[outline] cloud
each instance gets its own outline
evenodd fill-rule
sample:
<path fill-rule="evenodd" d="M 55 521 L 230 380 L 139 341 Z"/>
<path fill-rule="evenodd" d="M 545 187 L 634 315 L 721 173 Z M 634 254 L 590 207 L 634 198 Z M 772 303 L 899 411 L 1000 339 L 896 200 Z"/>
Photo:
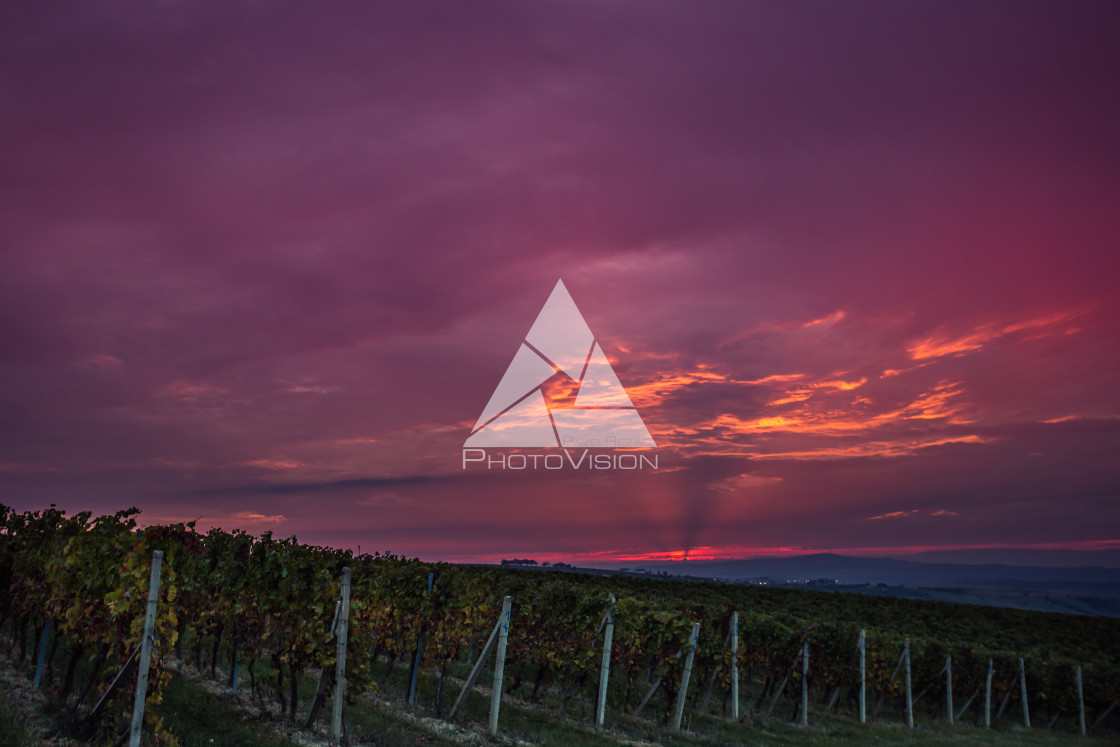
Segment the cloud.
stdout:
<path fill-rule="evenodd" d="M 845 318 L 846 314 L 843 310 L 838 310 L 828 315 L 802 324 L 802 329 L 813 327 L 830 326 L 841 321 Z"/>
<path fill-rule="evenodd" d="M 1057 329 L 1053 328 L 1079 316 L 1085 310 L 1072 310 L 1011 323 L 990 323 L 982 324 L 966 334 L 953 336 L 943 330 L 910 343 L 908 351 L 914 361 L 951 355 L 960 355 L 980 350 L 988 343 L 1024 330 L 1035 332 L 1029 339 L 1037 339 L 1042 336 L 1054 334 L 1063 334 L 1069 331 L 1069 327 Z"/>
<path fill-rule="evenodd" d="M 718 490 L 733 491 L 765 487 L 773 485 L 782 481 L 781 477 L 764 477 L 751 474 L 741 474 L 726 479 L 709 484 L 709 487 Z"/>
<path fill-rule="evenodd" d="M 377 508 L 394 508 L 411 507 L 416 505 L 416 501 L 408 497 L 392 491 L 379 491 L 358 500 L 358 504 L 363 506 Z"/>
<path fill-rule="evenodd" d="M 162 524 L 187 523 L 193 521 L 197 522 L 198 528 L 204 530 L 210 527 L 222 527 L 228 529 L 243 529 L 250 530 L 278 525 L 287 522 L 288 518 L 281 514 L 268 514 L 247 510 L 241 511 L 194 516 L 184 514 L 178 515 L 151 515 L 143 512 L 138 519 L 141 526 L 150 526 Z"/>
<path fill-rule="evenodd" d="M 733 433 L 753 434 L 773 432 L 805 433 L 832 436 L 871 431 L 885 426 L 907 421 L 936 420 L 965 424 L 967 420 L 962 418 L 963 406 L 953 401 L 962 393 L 961 382 L 941 381 L 932 390 L 920 394 L 901 406 L 878 412 L 863 406 L 851 397 L 838 405 L 828 404 L 801 404 L 804 400 L 797 399 L 787 402 L 772 402 L 768 404 L 798 404 L 797 408 L 788 408 L 780 414 L 747 419 L 731 414 L 722 414 L 707 423 L 709 427 Z M 845 392 L 860 386 L 861 381 L 850 387 L 834 387 L 838 391 Z"/>
<path fill-rule="evenodd" d="M 23 508 L 56 503 L 108 512 L 135 503 L 150 513 L 285 517 L 284 528 L 324 543 L 366 542 L 430 557 L 616 552 L 634 555 L 735 548 L 874 547 L 883 522 L 861 520 L 902 506 L 969 506 L 968 539 L 961 522 L 893 521 L 891 543 L 1095 542 L 1120 521 L 1115 340 L 1120 339 L 1115 195 L 1120 194 L 1120 111 L 1115 104 L 1117 4 L 1087 3 L 1074 14 L 1055 3 L 841 5 L 826 14 L 799 4 L 506 3 L 475 7 L 369 3 L 318 9 L 282 0 L 265 6 L 235 1 L 163 5 L 137 15 L 115 4 L 86 4 L 77 16 L 29 3 L 5 17 L 0 42 L 21 83 L 3 88 L 0 163 L 5 268 L 0 274 L 0 494 Z M 462 473 L 459 449 L 557 278 L 563 278 L 659 445 L 662 469 L 655 475 L 482 476 Z"/>
<path fill-rule="evenodd" d="M 269 470 L 287 470 L 303 468 L 308 466 L 306 463 L 293 460 L 277 459 L 258 459 L 245 462 L 246 465 Z"/>
<path fill-rule="evenodd" d="M 443 478 L 427 475 L 413 475 L 409 476 L 383 478 L 367 477 L 315 482 L 296 482 L 265 484 L 254 484 L 232 485 L 199 490 L 196 494 L 203 495 L 231 494 L 254 495 L 302 494 L 323 491 L 353 490 L 364 488 L 423 484 L 440 482 Z"/>
<path fill-rule="evenodd" d="M 956 512 L 945 510 L 927 510 L 912 509 L 890 512 L 873 516 L 867 517 L 868 520 L 907 518 L 918 516 L 945 517 L 958 517 L 960 514 Z"/>
<path fill-rule="evenodd" d="M 954 437 L 935 437 L 923 439 L 902 439 L 891 441 L 867 441 L 850 445 L 825 446 L 798 451 L 760 451 L 750 453 L 751 458 L 759 460 L 821 460 L 867 458 L 894 458 L 914 455 L 925 449 L 958 444 L 965 445 L 972 444 L 977 445 L 989 443 L 994 439 L 973 435 L 965 435 Z"/>

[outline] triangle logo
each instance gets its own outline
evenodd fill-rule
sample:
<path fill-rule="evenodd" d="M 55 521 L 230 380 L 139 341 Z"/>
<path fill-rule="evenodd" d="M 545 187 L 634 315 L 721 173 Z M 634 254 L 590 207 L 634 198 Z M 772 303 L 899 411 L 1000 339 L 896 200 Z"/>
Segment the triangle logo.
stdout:
<path fill-rule="evenodd" d="M 559 280 L 517 351 L 463 447 L 567 447 L 652 448 L 656 445 L 610 363 L 562 282 Z M 573 407 L 558 407 L 549 400 L 543 385 L 559 373 L 578 383 Z"/>

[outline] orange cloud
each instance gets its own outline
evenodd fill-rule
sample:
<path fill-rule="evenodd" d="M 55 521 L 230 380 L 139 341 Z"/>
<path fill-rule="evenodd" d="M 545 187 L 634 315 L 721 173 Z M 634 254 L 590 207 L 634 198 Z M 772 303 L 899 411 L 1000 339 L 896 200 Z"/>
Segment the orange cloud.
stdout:
<path fill-rule="evenodd" d="M 808 377 L 809 374 L 799 373 L 793 374 L 777 374 L 768 376 L 760 379 L 742 381 L 738 383 L 750 385 L 758 385 L 772 383 L 779 383 L 803 379 Z"/>
<path fill-rule="evenodd" d="M 868 517 L 868 520 L 877 520 L 887 518 L 898 518 L 912 515 L 918 511 L 915 509 L 910 510 L 896 511 L 874 516 Z"/>
<path fill-rule="evenodd" d="M 1091 419 L 1096 420 L 1116 420 L 1120 419 L 1120 415 L 1106 414 L 1097 415 L 1091 414 L 1081 414 L 1077 415 L 1069 415 L 1041 421 L 1046 424 L 1055 424 L 1079 420 Z"/>
<path fill-rule="evenodd" d="M 801 325 L 801 329 L 805 329 L 817 326 L 825 326 L 834 324 L 844 319 L 847 313 L 842 310 L 837 311 L 823 317 L 809 321 Z"/>
<path fill-rule="evenodd" d="M 303 468 L 309 466 L 305 463 L 292 460 L 270 459 L 258 459 L 243 463 L 249 466 L 273 470 L 283 470 Z"/>
<path fill-rule="evenodd" d="M 764 452 L 752 451 L 747 454 L 755 459 L 818 460 L 825 460 L 864 457 L 897 457 L 911 455 L 923 449 L 950 444 L 979 444 L 988 443 L 992 440 L 976 435 L 925 439 L 910 439 L 870 441 L 848 446 L 824 447 L 816 449 L 779 452 Z"/>
<path fill-rule="evenodd" d="M 811 403 L 781 415 L 746 420 L 730 414 L 723 414 L 708 423 L 708 427 L 721 428 L 739 433 L 779 432 L 806 433 L 822 435 L 837 435 L 869 430 L 894 422 L 918 419 L 926 420 L 943 419 L 955 424 L 963 424 L 970 422 L 959 417 L 964 405 L 955 404 L 951 401 L 961 393 L 960 382 L 941 382 L 931 391 L 922 394 L 906 406 L 882 413 L 863 416 L 851 412 L 812 407 Z"/>
<path fill-rule="evenodd" d="M 857 381 L 845 381 L 841 379 L 826 380 L 815 382 L 798 387 L 787 392 L 785 396 L 767 403 L 772 406 L 801 402 L 809 399 L 816 391 L 830 389 L 836 391 L 850 391 L 863 385 L 867 380 L 865 376 Z"/>
<path fill-rule="evenodd" d="M 916 341 L 908 345 L 908 353 L 913 360 L 918 360 L 941 357 L 949 355 L 960 355 L 981 349 L 986 343 L 1023 330 L 1042 329 L 1067 321 L 1081 314 L 1081 310 L 1073 310 L 1004 325 L 993 323 L 984 324 L 963 335 L 951 335 L 942 331 Z M 1043 337 L 1067 330 L 1050 330 L 1034 337 Z"/>
<path fill-rule="evenodd" d="M 927 510 L 912 509 L 890 512 L 866 518 L 869 520 L 876 520 L 909 517 L 922 514 L 937 517 L 957 517 L 960 513 L 946 510 L 931 511 Z"/>
<path fill-rule="evenodd" d="M 716 371 L 709 365 L 702 364 L 686 372 L 673 375 L 664 375 L 651 382 L 626 386 L 626 390 L 635 406 L 641 408 L 656 406 L 677 391 L 693 386 L 712 383 L 754 386 L 803 380 L 810 375 L 802 373 L 776 374 L 757 379 L 749 380 L 738 379 Z"/>
<path fill-rule="evenodd" d="M 277 524 L 289 521 L 283 514 L 269 515 L 252 511 L 240 511 L 209 516 L 165 515 L 142 515 L 142 525 L 147 526 L 163 524 L 184 523 L 195 521 L 200 529 L 219 526 L 230 529 L 242 529 Z"/>
<path fill-rule="evenodd" d="M 710 488 L 721 490 L 732 491 L 769 486 L 782 482 L 782 478 L 778 477 L 764 477 L 748 474 L 741 474 L 736 476 L 708 484 Z"/>
<path fill-rule="evenodd" d="M 726 383 L 734 381 L 723 374 L 710 370 L 708 366 L 701 365 L 690 371 L 674 375 L 664 375 L 654 381 L 625 387 L 634 405 L 639 408 L 655 406 L 675 392 L 699 383 Z"/>

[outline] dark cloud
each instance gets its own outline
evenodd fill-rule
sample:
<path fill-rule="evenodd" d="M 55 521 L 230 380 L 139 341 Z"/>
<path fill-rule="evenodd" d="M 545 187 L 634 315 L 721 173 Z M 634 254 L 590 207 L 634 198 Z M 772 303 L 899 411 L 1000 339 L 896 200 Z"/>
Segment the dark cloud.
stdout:
<path fill-rule="evenodd" d="M 0 226 L 0 490 L 6 503 L 112 510 L 135 502 L 156 516 L 204 515 L 348 544 L 367 528 L 412 553 L 454 557 L 509 552 L 658 551 L 778 542 L 787 546 L 848 547 L 901 542 L 1069 542 L 1115 538 L 1116 371 L 1120 156 L 1115 2 L 888 3 L 418 3 L 322 9 L 288 2 L 116 3 L 12 6 L 0 14 Z M 458 448 L 557 277 L 563 277 L 676 470 L 653 476 L 462 476 Z M 316 514 L 323 499 L 352 513 L 343 527 Z M 889 530 L 865 517 L 914 510 Z"/>

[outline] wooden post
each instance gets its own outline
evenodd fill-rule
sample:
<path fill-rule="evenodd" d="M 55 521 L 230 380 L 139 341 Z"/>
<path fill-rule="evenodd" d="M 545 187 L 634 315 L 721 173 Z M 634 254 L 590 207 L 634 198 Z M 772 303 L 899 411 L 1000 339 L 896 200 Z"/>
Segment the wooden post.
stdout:
<path fill-rule="evenodd" d="M 608 687 L 611 653 L 613 641 L 614 623 L 613 613 L 615 601 L 615 597 L 612 593 L 610 597 L 609 608 L 606 613 L 603 648 L 596 715 L 596 725 L 599 729 L 604 725 L 606 700 Z"/>
<path fill-rule="evenodd" d="M 1108 715 L 1114 710 L 1117 705 L 1120 705 L 1120 700 L 1114 700 L 1094 721 L 1089 727 L 1089 731 L 1093 731 L 1097 726 L 1101 724 Z"/>
<path fill-rule="evenodd" d="M 1075 675 L 1075 681 L 1079 704 L 1079 728 L 1081 736 L 1086 736 L 1086 730 L 1084 704 L 1083 691 L 1083 681 L 1081 668 L 1077 667 Z"/>
<path fill-rule="evenodd" d="M 807 678 L 809 662 L 809 643 L 807 639 L 803 645 L 802 668 L 802 681 L 801 686 L 802 692 L 801 715 L 801 725 L 808 727 L 808 685 Z"/>
<path fill-rule="evenodd" d="M 493 650 L 496 642 L 499 630 L 504 620 L 500 617 L 493 629 L 477 659 L 470 674 L 448 716 L 448 720 L 453 719 L 464 701 L 468 693 L 475 685 L 483 667 L 490 654 Z"/>
<path fill-rule="evenodd" d="M 945 667 L 946 677 L 947 718 L 950 725 L 953 725 L 954 721 L 952 682 L 952 664 L 951 655 L 947 654 Z"/>
<path fill-rule="evenodd" d="M 308 710 L 308 714 L 305 720 L 305 728 L 310 728 L 322 707 L 325 700 L 330 677 L 326 668 L 321 668 L 315 692 Z M 336 638 L 337 647 L 337 630 L 341 605 L 341 588 L 340 590 L 340 598 L 336 601 L 336 605 L 330 626 L 328 630 L 329 635 Z"/>
<path fill-rule="evenodd" d="M 998 709 L 996 711 L 994 721 L 998 722 L 1002 716 L 1010 700 L 1013 691 L 1018 685 L 1018 674 L 1016 674 L 1011 684 L 1007 689 Z"/>
<path fill-rule="evenodd" d="M 504 596 L 503 607 L 500 621 L 491 702 L 491 707 L 489 719 L 489 733 L 493 736 L 497 734 L 498 722 L 503 683 L 504 667 L 511 613 L 511 596 Z"/>
<path fill-rule="evenodd" d="M 775 708 L 779 698 L 784 691 L 784 689 L 795 666 L 801 655 L 801 651 L 799 651 L 794 663 L 788 671 L 777 689 L 766 712 L 766 716 L 770 716 Z"/>
<path fill-rule="evenodd" d="M 906 654 L 904 650 L 900 655 L 888 683 L 888 688 L 893 685 L 902 669 Z M 880 693 L 872 713 L 872 718 L 877 718 L 886 698 L 886 690 Z"/>
<path fill-rule="evenodd" d="M 693 624 L 689 640 L 689 649 L 687 654 L 678 692 L 673 724 L 673 730 L 679 730 L 683 714 L 691 672 L 695 654 L 700 625 L 699 621 Z"/>
<path fill-rule="evenodd" d="M 971 704 L 975 699 L 979 693 L 980 689 L 978 687 L 969 698 L 962 707 L 957 713 L 955 717 L 956 721 L 960 721 L 964 714 L 968 709 Z"/>
<path fill-rule="evenodd" d="M 731 625 L 731 684 L 732 718 L 737 721 L 739 717 L 739 679 L 737 658 L 738 646 L 738 611 L 732 612 Z"/>
<path fill-rule="evenodd" d="M 995 721 L 999 721 L 1010 701 L 1011 696 L 1014 690 L 1018 686 L 1019 676 L 1017 673 L 1012 685 L 1008 688 L 995 716 Z"/>
<path fill-rule="evenodd" d="M 986 728 L 991 728 L 991 689 L 993 673 L 993 661 L 989 658 L 989 664 L 986 676 L 985 691 L 985 706 L 984 719 Z"/>
<path fill-rule="evenodd" d="M 334 698 L 332 720 L 332 744 L 337 745 L 341 744 L 342 738 L 342 725 L 346 678 L 345 674 L 347 637 L 348 633 L 348 616 L 350 596 L 350 568 L 345 566 L 342 570 L 340 606 L 336 626 L 336 669 Z"/>
<path fill-rule="evenodd" d="M 633 713 L 634 717 L 639 717 L 646 706 L 660 687 L 663 679 L 659 676 L 647 692 L 640 704 Z"/>
<path fill-rule="evenodd" d="M 1030 720 L 1028 702 L 1027 687 L 1026 683 L 1024 659 L 1020 656 L 1019 660 L 1020 670 L 1020 691 L 1022 707 L 1023 720 L 1025 728 L 1030 728 Z"/>
<path fill-rule="evenodd" d="M 799 648 L 795 657 L 778 687 L 765 714 L 768 718 L 771 715 L 789 680 L 804 652 L 804 648 Z"/>
<path fill-rule="evenodd" d="M 911 674 L 911 665 L 910 646 L 909 639 L 906 638 L 904 644 L 904 665 L 907 721 L 909 727 L 913 728 L 914 724 L 913 717 L 913 704 Z"/>
<path fill-rule="evenodd" d="M 51 622 L 48 618 L 45 622 L 40 638 L 36 669 L 32 686 L 36 689 L 40 687 L 41 678 L 44 668 L 47 648 L 52 626 Z"/>
<path fill-rule="evenodd" d="M 861 724 L 866 723 L 866 630 L 861 628 L 858 645 L 859 653 L 860 685 L 859 694 L 859 719 Z"/>
<path fill-rule="evenodd" d="M 85 724 L 96 725 L 101 717 L 103 709 L 112 698 L 125 679 L 130 675 L 132 670 L 136 665 L 140 650 L 138 645 L 131 653 L 123 666 L 85 719 Z"/>
<path fill-rule="evenodd" d="M 700 703 L 696 708 L 697 713 L 703 714 L 707 713 L 708 706 L 712 694 L 714 690 L 720 667 L 718 661 L 711 671 L 709 682 L 702 699 Z M 730 626 L 721 649 L 721 656 L 730 648 L 731 638 Z"/>
<path fill-rule="evenodd" d="M 642 712 L 659 688 L 662 682 L 662 677 L 658 677 L 652 684 L 646 695 L 632 715 L 636 717 L 640 716 Z M 652 680 L 652 674 L 654 666 L 652 660 L 648 667 L 647 681 Z M 683 648 L 676 653 L 674 658 L 679 659 L 685 654 Z"/>
<path fill-rule="evenodd" d="M 417 688 L 418 674 L 420 666 L 422 645 L 423 641 L 423 622 L 421 622 L 417 645 L 415 652 L 411 674 L 408 698 L 408 702 L 411 706 L 414 702 Z M 427 590 L 429 597 L 432 590 L 434 576 L 434 572 L 429 572 L 427 580 Z"/>
<path fill-rule="evenodd" d="M 153 554 L 151 568 L 149 591 L 141 648 L 130 736 L 130 747 L 140 747 L 146 696 L 146 691 L 150 665 L 151 650 L 154 633 L 162 561 L 163 555 L 162 551 L 156 550 Z"/>

